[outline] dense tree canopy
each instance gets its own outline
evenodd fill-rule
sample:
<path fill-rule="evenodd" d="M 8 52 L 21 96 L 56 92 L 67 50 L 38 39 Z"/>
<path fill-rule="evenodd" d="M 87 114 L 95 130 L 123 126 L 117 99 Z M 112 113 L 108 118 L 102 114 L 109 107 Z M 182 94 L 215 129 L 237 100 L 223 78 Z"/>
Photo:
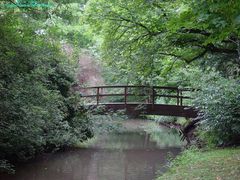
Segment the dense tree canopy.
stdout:
<path fill-rule="evenodd" d="M 91 0 L 88 4 L 87 9 L 87 22 L 91 24 L 93 28 L 103 39 L 102 47 L 105 59 L 109 60 L 110 65 L 114 65 L 121 68 L 134 68 L 138 74 L 147 77 L 154 72 L 149 63 L 155 68 L 155 75 L 171 70 L 173 66 L 177 67 L 191 63 L 201 63 L 208 66 L 213 66 L 220 69 L 225 73 L 229 74 L 226 67 L 232 67 L 231 72 L 233 74 L 239 73 L 239 31 L 239 14 L 240 6 L 237 0 L 233 1 L 222 0 L 206 1 L 194 1 L 190 0 L 180 1 L 148 1 L 142 0 L 124 1 L 126 0 L 109 2 L 104 0 L 98 1 Z"/>

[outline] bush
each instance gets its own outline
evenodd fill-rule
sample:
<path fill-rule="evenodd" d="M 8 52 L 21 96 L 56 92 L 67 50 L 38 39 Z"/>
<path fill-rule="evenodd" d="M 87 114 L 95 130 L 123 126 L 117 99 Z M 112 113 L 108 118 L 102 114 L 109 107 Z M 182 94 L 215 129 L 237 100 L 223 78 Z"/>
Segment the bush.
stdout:
<path fill-rule="evenodd" d="M 64 146 L 68 146 L 87 139 L 92 136 L 91 124 L 82 106 L 80 97 L 75 93 L 71 91 L 71 86 L 74 82 L 74 68 L 61 53 L 59 46 L 52 42 L 46 42 L 47 36 L 43 37 L 35 34 L 35 27 L 27 26 L 24 18 L 5 16 L 1 16 L 0 19 L 1 24 L 0 29 L 0 97 L 0 115 L 1 119 L 0 124 L 0 159 L 26 160 L 35 156 L 35 154 L 43 151 L 55 149 Z M 5 165 L 0 167 L 10 167 Z"/>
<path fill-rule="evenodd" d="M 194 102 L 195 106 L 199 108 L 203 113 L 199 113 L 199 118 L 202 118 L 200 129 L 200 136 L 209 143 L 214 145 L 223 146 L 236 144 L 240 144 L 240 83 L 236 79 L 224 78 L 220 74 L 211 71 L 207 73 L 203 71 L 194 82 L 195 87 L 199 89 L 196 93 Z"/>

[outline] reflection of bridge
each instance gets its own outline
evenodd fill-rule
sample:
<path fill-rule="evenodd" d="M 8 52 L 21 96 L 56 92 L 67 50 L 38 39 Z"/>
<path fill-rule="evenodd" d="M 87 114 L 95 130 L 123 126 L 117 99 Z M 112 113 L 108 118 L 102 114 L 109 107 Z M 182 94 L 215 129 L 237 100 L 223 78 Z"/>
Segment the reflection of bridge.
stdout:
<path fill-rule="evenodd" d="M 89 105 L 87 105 L 93 109 L 104 106 L 104 112 L 123 110 L 126 110 L 126 114 L 133 115 L 145 114 L 148 115 L 158 115 L 173 116 L 186 117 L 193 118 L 197 116 L 197 111 L 192 107 L 188 105 L 184 105 L 185 103 L 189 104 L 191 99 L 188 94 L 193 90 L 186 88 L 155 86 L 149 87 L 151 86 L 98 86 L 94 87 L 89 87 L 81 88 L 82 97 L 87 98 Z"/>

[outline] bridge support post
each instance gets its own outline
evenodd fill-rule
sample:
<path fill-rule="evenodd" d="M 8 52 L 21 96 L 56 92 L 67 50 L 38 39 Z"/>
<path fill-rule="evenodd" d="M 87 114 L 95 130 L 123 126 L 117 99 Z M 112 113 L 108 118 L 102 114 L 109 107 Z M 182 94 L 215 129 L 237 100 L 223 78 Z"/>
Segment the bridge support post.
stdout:
<path fill-rule="evenodd" d="M 183 96 L 182 90 L 180 90 L 180 97 L 181 95 L 180 100 L 180 106 L 183 106 L 183 100 L 182 96 Z"/>
<path fill-rule="evenodd" d="M 124 89 L 124 103 L 126 108 L 127 102 L 127 89 L 128 91 L 127 86 L 125 86 Z"/>
<path fill-rule="evenodd" d="M 155 90 L 153 86 L 152 88 L 152 105 L 156 104 L 155 103 Z"/>
<path fill-rule="evenodd" d="M 180 93 L 179 92 L 179 88 L 177 88 L 177 104 L 179 107 L 179 97 Z"/>
<path fill-rule="evenodd" d="M 100 90 L 98 86 L 97 91 L 97 105 L 99 105 L 99 94 Z"/>

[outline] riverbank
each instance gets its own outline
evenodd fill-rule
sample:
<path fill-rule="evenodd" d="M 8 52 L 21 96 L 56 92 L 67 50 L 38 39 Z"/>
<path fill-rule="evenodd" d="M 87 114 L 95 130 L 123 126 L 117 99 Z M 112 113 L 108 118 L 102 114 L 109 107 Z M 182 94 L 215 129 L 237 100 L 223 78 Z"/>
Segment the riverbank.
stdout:
<path fill-rule="evenodd" d="M 159 180 L 192 180 L 196 179 L 201 180 L 238 180 L 240 176 L 240 148 L 227 148 L 225 149 L 214 149 L 206 151 L 194 150 L 186 150 L 174 160 L 173 160 L 172 164 L 170 168 L 166 173 L 156 179 Z"/>

